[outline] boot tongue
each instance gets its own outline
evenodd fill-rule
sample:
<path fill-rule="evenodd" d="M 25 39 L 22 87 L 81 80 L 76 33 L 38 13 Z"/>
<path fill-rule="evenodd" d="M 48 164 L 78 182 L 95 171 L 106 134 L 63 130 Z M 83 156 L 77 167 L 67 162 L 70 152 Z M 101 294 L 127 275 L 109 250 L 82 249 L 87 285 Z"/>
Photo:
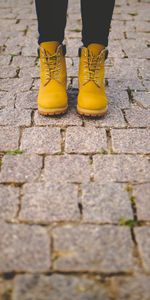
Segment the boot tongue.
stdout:
<path fill-rule="evenodd" d="M 104 50 L 105 47 L 104 46 L 100 44 L 92 43 L 93 44 L 89 44 L 88 47 L 88 48 L 90 55 L 94 55 L 95 56 L 99 55 L 102 50 Z"/>
<path fill-rule="evenodd" d="M 48 51 L 50 55 L 51 55 L 55 54 L 57 49 L 59 45 L 59 42 L 55 41 L 51 41 L 49 42 L 45 42 L 41 43 L 42 48 L 47 51 Z"/>

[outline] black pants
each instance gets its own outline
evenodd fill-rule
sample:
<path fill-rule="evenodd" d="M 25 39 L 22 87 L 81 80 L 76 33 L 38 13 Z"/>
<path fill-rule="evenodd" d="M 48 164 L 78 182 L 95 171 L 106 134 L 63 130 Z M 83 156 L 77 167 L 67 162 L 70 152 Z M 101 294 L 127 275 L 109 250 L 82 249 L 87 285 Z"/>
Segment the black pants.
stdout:
<path fill-rule="evenodd" d="M 114 7 L 115 0 L 81 0 L 82 27 L 82 41 L 85 47 L 89 45 L 87 44 L 94 43 L 98 43 L 102 44 L 106 46 L 108 45 L 108 39 L 110 26 Z M 38 20 L 39 38 L 39 43 L 49 41 L 58 41 L 62 43 L 64 39 L 64 35 L 66 24 L 66 18 L 67 12 L 68 0 L 35 0 Z"/>

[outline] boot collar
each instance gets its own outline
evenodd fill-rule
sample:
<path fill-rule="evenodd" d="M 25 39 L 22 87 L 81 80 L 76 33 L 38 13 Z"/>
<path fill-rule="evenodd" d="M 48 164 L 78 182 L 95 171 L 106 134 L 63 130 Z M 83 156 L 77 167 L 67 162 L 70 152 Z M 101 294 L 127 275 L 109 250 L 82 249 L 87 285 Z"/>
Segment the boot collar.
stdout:
<path fill-rule="evenodd" d="M 56 53 L 60 52 L 61 50 L 64 57 L 66 54 L 66 45 L 64 44 L 60 44 L 57 49 Z M 38 56 L 40 59 L 40 51 L 41 47 L 38 47 L 37 52 L 38 52 Z M 47 50 L 46 52 L 48 52 Z"/>
<path fill-rule="evenodd" d="M 88 56 L 89 55 L 89 51 L 87 47 L 83 46 L 81 46 L 78 50 L 78 56 L 81 57 L 83 53 L 86 53 L 84 54 Z M 104 49 L 104 51 L 103 49 L 99 55 L 102 56 L 104 55 L 105 59 L 105 61 L 108 57 L 109 52 L 107 48 Z"/>

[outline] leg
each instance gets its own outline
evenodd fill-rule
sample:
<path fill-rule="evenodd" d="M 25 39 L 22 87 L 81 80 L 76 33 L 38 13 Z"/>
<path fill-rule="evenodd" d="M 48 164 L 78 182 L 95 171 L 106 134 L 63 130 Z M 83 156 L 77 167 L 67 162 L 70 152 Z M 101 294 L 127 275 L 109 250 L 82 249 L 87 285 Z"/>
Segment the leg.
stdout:
<path fill-rule="evenodd" d="M 35 0 L 38 20 L 39 40 L 39 44 L 43 42 L 53 41 L 57 41 L 61 43 L 64 39 L 64 33 L 66 24 L 66 20 L 67 10 L 68 0 Z"/>
<path fill-rule="evenodd" d="M 77 109 L 80 114 L 88 116 L 100 116 L 104 115 L 107 111 L 108 107 L 108 101 L 105 89 L 105 84 L 104 80 L 105 72 L 105 59 L 107 55 L 107 51 L 105 48 L 108 44 L 108 39 L 110 26 L 115 0 L 81 0 L 82 18 L 83 24 L 82 37 L 82 41 L 84 45 L 79 53 L 80 57 L 79 72 L 79 89 Z"/>
<path fill-rule="evenodd" d="M 39 36 L 40 52 L 39 50 L 40 58 L 40 74 L 41 80 L 39 92 L 38 97 L 38 110 L 40 114 L 45 115 L 49 115 L 62 114 L 66 112 L 68 105 L 68 98 L 66 89 L 67 85 L 66 60 L 65 62 L 65 47 L 62 43 L 64 39 L 64 35 L 66 23 L 67 8 L 68 0 L 35 0 L 38 20 Z"/>
<path fill-rule="evenodd" d="M 94 43 L 98 43 L 103 45 L 106 46 L 108 45 L 108 39 L 110 26 L 114 7 L 115 1 L 116 0 L 81 0 L 82 21 L 83 22 L 82 39 L 83 44 L 87 47 L 89 44 Z"/>

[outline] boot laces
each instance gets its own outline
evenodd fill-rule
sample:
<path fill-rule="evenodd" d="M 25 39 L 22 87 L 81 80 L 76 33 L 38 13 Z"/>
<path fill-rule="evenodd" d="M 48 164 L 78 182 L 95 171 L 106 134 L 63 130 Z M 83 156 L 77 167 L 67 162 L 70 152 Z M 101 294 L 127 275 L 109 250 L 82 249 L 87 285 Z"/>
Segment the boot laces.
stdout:
<path fill-rule="evenodd" d="M 85 84 L 90 81 L 93 81 L 96 85 L 100 87 L 101 83 L 100 76 L 100 71 L 104 63 L 105 55 L 105 50 L 104 50 L 98 55 L 96 55 L 88 53 L 88 58 L 86 55 L 84 58 L 84 84 Z"/>
<path fill-rule="evenodd" d="M 61 55 L 60 52 L 56 53 L 52 55 L 50 55 L 50 53 L 44 49 L 42 49 L 41 62 L 42 60 L 44 74 L 45 80 L 45 85 L 47 85 L 52 79 L 60 81 L 60 76 L 61 64 L 60 59 Z"/>

